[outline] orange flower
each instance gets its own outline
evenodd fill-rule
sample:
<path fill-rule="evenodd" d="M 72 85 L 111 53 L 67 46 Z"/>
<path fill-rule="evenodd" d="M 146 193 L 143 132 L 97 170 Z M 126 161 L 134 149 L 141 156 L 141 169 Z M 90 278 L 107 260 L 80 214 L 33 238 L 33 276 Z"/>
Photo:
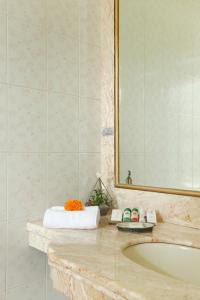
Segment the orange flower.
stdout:
<path fill-rule="evenodd" d="M 69 200 L 65 202 L 64 206 L 64 210 L 69 211 L 78 211 L 83 210 L 83 206 L 81 201 L 79 200 L 73 199 L 69 199 Z"/>

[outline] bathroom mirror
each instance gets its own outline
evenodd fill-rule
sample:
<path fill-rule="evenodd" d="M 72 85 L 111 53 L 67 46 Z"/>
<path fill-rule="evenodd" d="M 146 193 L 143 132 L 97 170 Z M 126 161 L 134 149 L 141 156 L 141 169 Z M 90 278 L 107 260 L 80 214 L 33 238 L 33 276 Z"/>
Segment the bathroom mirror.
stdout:
<path fill-rule="evenodd" d="M 200 0 L 115 0 L 115 183 L 116 187 L 186 195 L 200 196 Z"/>

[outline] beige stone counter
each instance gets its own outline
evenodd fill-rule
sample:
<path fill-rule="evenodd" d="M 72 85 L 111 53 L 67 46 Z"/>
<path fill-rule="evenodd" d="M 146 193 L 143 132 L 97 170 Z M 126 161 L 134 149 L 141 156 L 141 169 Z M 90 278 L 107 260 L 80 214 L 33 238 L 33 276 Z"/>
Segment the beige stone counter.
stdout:
<path fill-rule="evenodd" d="M 29 232 L 29 242 L 30 246 L 47 253 L 49 258 L 49 264 L 51 268 L 51 276 L 56 289 L 73 299 L 78 300 L 123 299 L 159 300 L 163 299 L 178 300 L 185 299 L 196 300 L 200 299 L 200 287 L 164 276 L 144 268 L 131 261 L 123 255 L 121 250 L 128 245 L 146 242 L 160 242 L 173 243 L 200 248 L 200 230 L 171 224 L 160 224 L 155 227 L 153 233 L 143 234 L 138 234 L 118 232 L 115 226 L 105 225 L 96 230 L 59 230 L 45 229 L 40 222 L 27 223 L 27 228 Z"/>

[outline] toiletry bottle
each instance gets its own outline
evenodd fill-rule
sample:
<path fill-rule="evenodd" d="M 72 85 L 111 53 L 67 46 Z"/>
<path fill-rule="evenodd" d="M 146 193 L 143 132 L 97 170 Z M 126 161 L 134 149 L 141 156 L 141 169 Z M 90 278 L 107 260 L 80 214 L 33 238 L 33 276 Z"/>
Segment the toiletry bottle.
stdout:
<path fill-rule="evenodd" d="M 157 222 L 156 211 L 154 210 L 147 210 L 147 222 L 150 223 L 157 224 Z"/>
<path fill-rule="evenodd" d="M 140 208 L 139 211 L 139 222 L 144 223 L 146 222 L 146 211 L 142 208 Z"/>
<path fill-rule="evenodd" d="M 130 208 L 126 208 L 125 210 L 124 208 L 123 217 L 123 222 L 131 222 L 131 209 Z"/>
<path fill-rule="evenodd" d="M 133 208 L 131 212 L 131 221 L 134 222 L 139 222 L 139 212 L 137 208 Z"/>

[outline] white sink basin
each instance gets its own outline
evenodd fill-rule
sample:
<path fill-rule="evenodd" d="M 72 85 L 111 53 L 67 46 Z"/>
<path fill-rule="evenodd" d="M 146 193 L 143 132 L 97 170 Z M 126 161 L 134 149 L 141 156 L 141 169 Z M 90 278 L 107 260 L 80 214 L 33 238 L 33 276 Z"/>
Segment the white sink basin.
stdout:
<path fill-rule="evenodd" d="M 130 259 L 136 263 L 144 267 L 168 276 L 185 281 L 195 284 L 200 285 L 200 249 L 177 245 L 173 244 L 157 243 L 146 243 L 130 246 L 123 250 L 123 254 Z"/>

